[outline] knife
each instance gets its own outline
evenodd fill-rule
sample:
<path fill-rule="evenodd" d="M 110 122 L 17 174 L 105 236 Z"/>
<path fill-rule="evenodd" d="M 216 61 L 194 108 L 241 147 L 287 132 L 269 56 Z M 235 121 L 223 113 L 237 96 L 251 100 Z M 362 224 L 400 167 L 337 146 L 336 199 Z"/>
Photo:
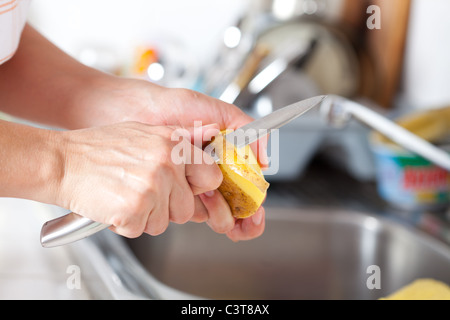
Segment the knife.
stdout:
<path fill-rule="evenodd" d="M 280 109 L 266 116 L 253 121 L 248 124 L 225 135 L 226 140 L 232 143 L 239 148 L 256 141 L 268 134 L 273 130 L 277 129 L 297 118 L 323 101 L 326 96 L 317 96 L 315 97 L 300 101 Z M 95 221 L 72 212 L 61 217 L 45 222 L 41 229 L 40 240 L 42 246 L 46 248 L 54 247 L 68 244 L 87 237 L 107 228 L 111 226 Z"/>

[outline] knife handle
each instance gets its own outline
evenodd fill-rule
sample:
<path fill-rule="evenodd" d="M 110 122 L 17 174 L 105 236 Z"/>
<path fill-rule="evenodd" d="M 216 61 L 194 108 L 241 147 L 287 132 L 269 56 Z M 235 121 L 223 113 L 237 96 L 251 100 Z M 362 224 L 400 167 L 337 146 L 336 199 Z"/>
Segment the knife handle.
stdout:
<path fill-rule="evenodd" d="M 41 245 L 46 248 L 50 248 L 67 244 L 80 240 L 109 227 L 110 225 L 100 223 L 72 212 L 61 217 L 48 221 L 42 226 L 40 238 Z"/>

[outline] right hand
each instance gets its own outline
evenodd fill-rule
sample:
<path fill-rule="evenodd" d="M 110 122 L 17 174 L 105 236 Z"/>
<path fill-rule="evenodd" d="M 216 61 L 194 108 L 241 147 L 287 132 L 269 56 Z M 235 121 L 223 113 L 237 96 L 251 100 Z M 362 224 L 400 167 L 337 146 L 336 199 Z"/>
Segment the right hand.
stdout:
<path fill-rule="evenodd" d="M 217 189 L 222 181 L 221 171 L 212 159 L 198 164 L 175 164 L 171 159 L 172 148 L 180 141 L 171 141 L 173 128 L 158 126 L 151 126 L 136 122 L 127 122 L 107 126 L 70 131 L 58 132 L 64 153 L 64 168 L 57 194 L 57 204 L 74 212 L 98 222 L 112 225 L 110 230 L 127 237 L 137 237 L 144 232 L 155 236 L 165 231 L 170 221 L 177 223 L 185 223 L 193 217 L 196 204 L 196 196 L 205 192 Z M 192 156 L 195 146 L 184 140 L 187 148 L 192 148 Z"/>

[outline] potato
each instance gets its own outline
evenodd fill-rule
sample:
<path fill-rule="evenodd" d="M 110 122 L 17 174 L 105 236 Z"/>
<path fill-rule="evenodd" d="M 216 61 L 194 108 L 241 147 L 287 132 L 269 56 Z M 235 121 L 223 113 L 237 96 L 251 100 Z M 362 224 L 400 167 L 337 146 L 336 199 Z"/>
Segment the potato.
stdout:
<path fill-rule="evenodd" d="M 222 132 L 211 143 L 219 160 L 218 163 L 223 175 L 223 179 L 222 183 L 218 189 L 224 197 L 228 204 L 234 217 L 239 218 L 245 218 L 254 214 L 261 205 L 265 198 L 269 183 L 265 180 L 259 165 L 254 155 L 249 146 L 237 150 L 231 143 L 227 142 Z"/>

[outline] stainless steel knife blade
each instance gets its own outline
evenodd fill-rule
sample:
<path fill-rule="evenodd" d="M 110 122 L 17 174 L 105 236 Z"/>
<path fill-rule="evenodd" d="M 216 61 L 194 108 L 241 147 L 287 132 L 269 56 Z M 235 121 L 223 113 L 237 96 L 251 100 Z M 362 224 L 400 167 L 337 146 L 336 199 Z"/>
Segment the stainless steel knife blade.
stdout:
<path fill-rule="evenodd" d="M 227 141 L 233 144 L 238 148 L 240 148 L 253 142 L 258 140 L 271 132 L 272 130 L 280 128 L 308 111 L 317 105 L 319 105 L 326 97 L 326 95 L 321 95 L 297 102 L 271 113 L 266 116 L 253 121 L 233 131 L 226 134 L 225 137 Z"/>

